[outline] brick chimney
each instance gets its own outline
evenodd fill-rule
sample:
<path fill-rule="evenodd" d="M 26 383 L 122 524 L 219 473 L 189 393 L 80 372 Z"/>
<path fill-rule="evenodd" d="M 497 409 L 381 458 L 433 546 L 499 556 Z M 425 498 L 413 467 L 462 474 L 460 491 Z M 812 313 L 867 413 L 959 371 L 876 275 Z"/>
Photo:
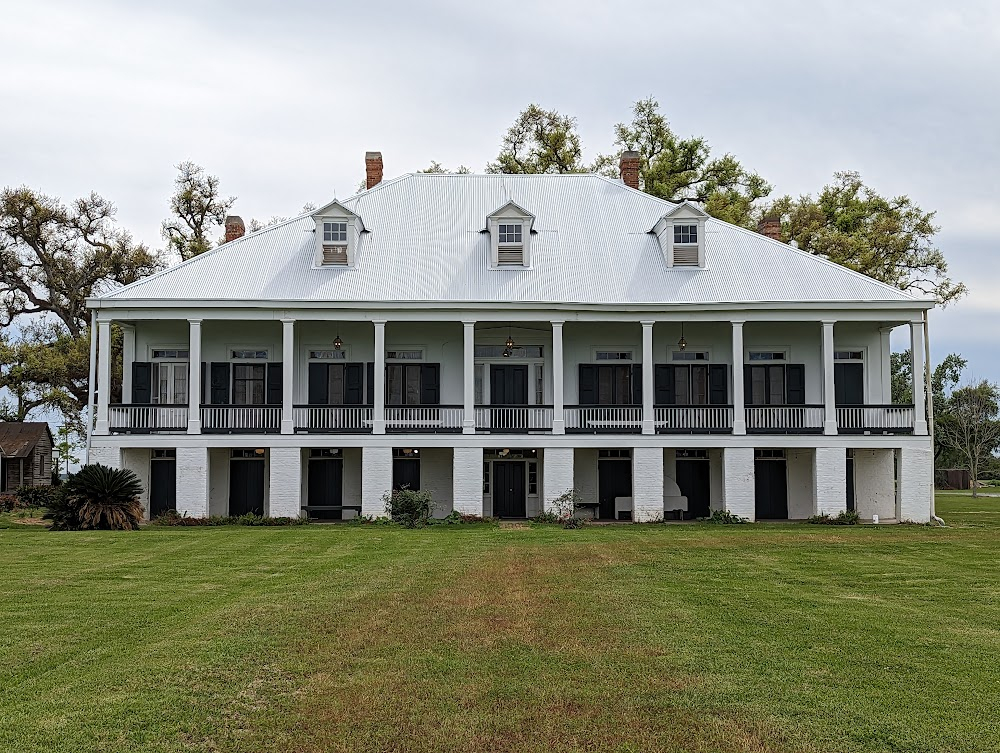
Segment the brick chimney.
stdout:
<path fill-rule="evenodd" d="M 227 216 L 225 219 L 225 242 L 228 243 L 244 236 L 245 232 L 245 226 L 243 220 L 238 216 Z"/>
<path fill-rule="evenodd" d="M 620 175 L 623 182 L 628 186 L 638 190 L 639 188 L 640 156 L 638 152 L 634 151 L 626 151 L 622 153 L 620 160 Z"/>
<path fill-rule="evenodd" d="M 382 181 L 383 173 L 383 162 L 381 152 L 375 151 L 368 151 L 365 156 L 366 172 L 366 188 L 370 189 Z"/>
<path fill-rule="evenodd" d="M 757 231 L 758 233 L 774 240 L 781 241 L 781 222 L 779 217 L 775 216 L 766 216 L 759 221 Z"/>

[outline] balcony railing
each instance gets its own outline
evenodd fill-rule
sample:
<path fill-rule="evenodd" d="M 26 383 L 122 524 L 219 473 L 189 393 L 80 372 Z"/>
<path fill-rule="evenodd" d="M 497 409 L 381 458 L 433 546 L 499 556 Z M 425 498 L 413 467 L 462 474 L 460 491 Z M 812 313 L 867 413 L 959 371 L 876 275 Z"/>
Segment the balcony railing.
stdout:
<path fill-rule="evenodd" d="M 231 433 L 236 432 L 259 433 L 276 432 L 280 430 L 281 414 L 281 406 L 264 406 L 202 405 L 201 412 L 202 432 L 220 432 Z"/>
<path fill-rule="evenodd" d="M 109 405 L 109 428 L 111 432 L 122 433 L 186 431 L 188 422 L 188 407 L 183 405 L 128 404 L 130 405 Z"/>
<path fill-rule="evenodd" d="M 670 405 L 655 407 L 655 428 L 658 433 L 726 433 L 732 431 L 734 406 L 710 405 L 684 406 Z"/>
<path fill-rule="evenodd" d="M 567 432 L 602 433 L 634 433 L 642 430 L 642 406 L 634 405 L 577 405 L 565 407 L 565 428 Z"/>
<path fill-rule="evenodd" d="M 464 413 L 464 406 L 452 405 L 426 405 L 422 406 L 387 406 L 385 410 L 386 430 L 397 432 L 418 431 L 416 432 L 460 431 L 463 425 Z"/>
<path fill-rule="evenodd" d="M 783 406 L 746 406 L 747 431 L 755 433 L 815 433 L 822 432 L 824 419 L 824 405 L 787 405 Z"/>
<path fill-rule="evenodd" d="M 372 406 L 352 405 L 348 406 L 338 405 L 331 406 L 319 405 L 297 405 L 292 408 L 295 431 L 321 433 L 325 432 L 332 433 L 359 433 L 372 432 Z"/>
<path fill-rule="evenodd" d="M 475 407 L 476 429 L 503 432 L 518 432 L 551 431 L 553 419 L 553 407 L 540 405 L 532 406 L 485 406 L 481 405 Z"/>
<path fill-rule="evenodd" d="M 865 405 L 863 406 L 838 406 L 836 410 L 839 433 L 903 433 L 912 432 L 915 414 L 913 405 Z"/>

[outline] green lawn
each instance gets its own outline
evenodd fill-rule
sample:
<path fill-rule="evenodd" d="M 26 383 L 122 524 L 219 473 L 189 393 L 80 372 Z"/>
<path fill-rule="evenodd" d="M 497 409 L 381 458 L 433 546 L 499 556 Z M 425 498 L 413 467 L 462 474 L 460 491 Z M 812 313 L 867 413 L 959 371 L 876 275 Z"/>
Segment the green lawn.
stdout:
<path fill-rule="evenodd" d="M 800 525 L 591 527 L 576 532 L 550 528 L 436 527 L 420 531 L 348 527 L 148 529 L 130 533 L 54 533 L 25 527 L 0 532 L 0 751 L 56 751 L 1000 751 L 1000 568 L 1000 499 L 940 496 L 937 510 L 950 527 L 825 527 Z"/>

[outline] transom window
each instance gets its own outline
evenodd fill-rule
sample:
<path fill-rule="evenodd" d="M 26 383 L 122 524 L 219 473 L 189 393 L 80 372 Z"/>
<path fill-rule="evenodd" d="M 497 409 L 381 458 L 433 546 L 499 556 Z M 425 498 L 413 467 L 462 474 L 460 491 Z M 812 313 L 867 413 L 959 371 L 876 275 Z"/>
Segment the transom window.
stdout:
<path fill-rule="evenodd" d="M 189 350 L 173 349 L 154 349 L 152 352 L 152 359 L 185 359 L 189 358 Z"/>
<path fill-rule="evenodd" d="M 335 243 L 340 242 L 342 243 L 347 241 L 347 223 L 335 221 L 324 221 L 323 226 L 323 237 L 324 243 Z"/>
<path fill-rule="evenodd" d="M 749 354 L 749 361 L 784 361 L 786 358 L 785 352 L 767 351 L 751 351 Z"/>
<path fill-rule="evenodd" d="M 519 223 L 513 223 L 511 224 L 498 224 L 498 240 L 499 244 L 522 244 L 522 225 Z"/>
<path fill-rule="evenodd" d="M 268 350 L 237 349 L 231 351 L 231 359 L 250 360 L 266 360 L 268 357 Z"/>
<path fill-rule="evenodd" d="M 339 449 L 321 448 L 310 449 L 310 457 L 319 458 L 329 458 L 342 457 L 342 451 Z"/>
<path fill-rule="evenodd" d="M 709 353 L 705 351 L 673 351 L 671 355 L 671 361 L 709 361 Z"/>
<path fill-rule="evenodd" d="M 599 458 L 620 458 L 624 459 L 631 458 L 631 450 L 627 449 L 607 449 L 603 450 L 599 450 Z"/>
<path fill-rule="evenodd" d="M 698 244 L 698 227 L 696 223 L 691 225 L 674 225 L 674 243 L 681 245 Z"/>
<path fill-rule="evenodd" d="M 418 349 L 414 349 L 412 350 L 386 350 L 386 360 L 423 360 L 423 351 Z"/>
<path fill-rule="evenodd" d="M 755 451 L 755 458 L 760 459 L 785 459 L 785 450 L 779 449 L 759 449 Z"/>
<path fill-rule="evenodd" d="M 153 451 L 152 458 L 176 458 L 176 449 L 158 449 Z"/>
<path fill-rule="evenodd" d="M 532 358 L 537 359 L 542 358 L 542 346 L 538 345 L 528 345 L 524 346 L 516 346 L 511 349 L 510 354 L 505 358 Z M 475 358 L 504 358 L 505 345 L 476 345 L 474 349 L 474 354 Z"/>
<path fill-rule="evenodd" d="M 680 449 L 675 451 L 675 457 L 678 459 L 708 459 L 708 451 L 703 449 L 697 449 L 693 450 L 689 449 Z"/>
<path fill-rule="evenodd" d="M 631 361 L 633 357 L 633 351 L 596 351 L 596 360 L 600 361 L 615 360 L 622 360 Z"/>
<path fill-rule="evenodd" d="M 347 353 L 343 350 L 309 350 L 309 358 L 313 360 L 347 360 Z"/>
<path fill-rule="evenodd" d="M 834 356 L 835 360 L 844 361 L 863 361 L 863 351 L 835 351 Z"/>
<path fill-rule="evenodd" d="M 231 451 L 231 458 L 236 459 L 263 459 L 266 451 L 262 448 L 257 449 L 235 449 Z"/>

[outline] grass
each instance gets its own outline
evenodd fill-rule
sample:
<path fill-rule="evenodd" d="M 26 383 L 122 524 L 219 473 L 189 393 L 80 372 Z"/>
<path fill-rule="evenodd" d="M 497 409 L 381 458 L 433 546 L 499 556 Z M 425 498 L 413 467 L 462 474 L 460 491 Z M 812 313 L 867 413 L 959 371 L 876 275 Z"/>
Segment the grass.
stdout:
<path fill-rule="evenodd" d="M 978 751 L 999 749 L 1000 661 L 1000 499 L 951 494 L 939 496 L 938 511 L 950 527 L 666 526 L 501 529 L 489 526 L 444 526 L 414 531 L 375 527 L 148 529 L 130 533 L 53 533 L 26 527 L 0 534 L 0 749 L 16 751 L 713 751 Z"/>

